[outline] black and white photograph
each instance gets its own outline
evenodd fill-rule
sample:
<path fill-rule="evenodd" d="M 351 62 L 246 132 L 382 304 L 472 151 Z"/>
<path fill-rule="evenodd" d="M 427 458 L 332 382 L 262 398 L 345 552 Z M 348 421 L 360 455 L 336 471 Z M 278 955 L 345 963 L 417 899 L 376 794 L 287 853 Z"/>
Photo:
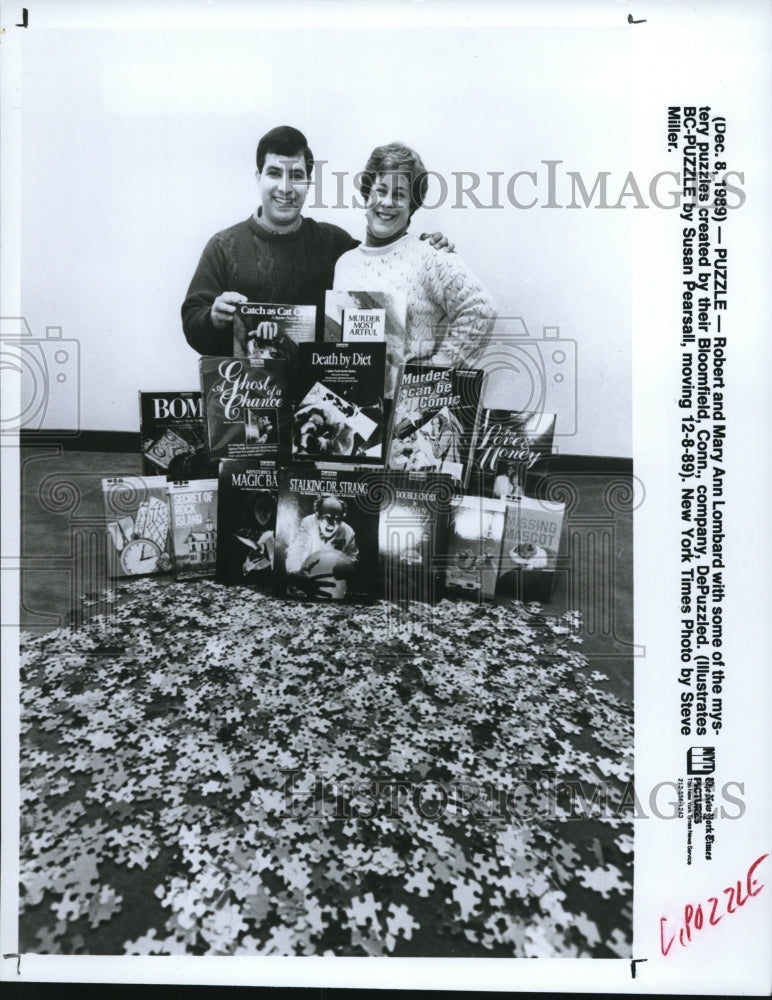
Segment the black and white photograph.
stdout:
<path fill-rule="evenodd" d="M 139 391 L 140 427 L 144 457 L 142 471 L 145 476 L 165 475 L 168 481 L 204 478 L 217 473 L 217 462 L 209 458 L 206 440 L 206 426 L 201 391 L 177 392 L 159 392 Z"/>
<path fill-rule="evenodd" d="M 338 462 L 382 464 L 385 450 L 385 413 L 386 347 L 385 343 L 337 343 L 301 344 L 298 353 L 298 364 L 294 392 L 292 455 L 294 460 L 313 459 Z"/>
<path fill-rule="evenodd" d="M 724 994 L 766 993 L 772 980 L 772 807 L 769 800 L 770 619 L 761 573 L 770 538 L 762 503 L 769 490 L 769 355 L 762 330 L 772 307 L 768 249 L 772 29 L 766 4 L 673 0 L 447 0 L 139 2 L 36 2 L 0 8 L 2 611 L 2 978 L 9 981 Z"/>
<path fill-rule="evenodd" d="M 218 535 L 216 558 L 216 578 L 220 583 L 236 585 L 244 584 L 269 588 L 272 584 L 278 488 L 276 462 L 270 460 L 259 462 L 250 459 L 234 460 L 220 460 L 217 507 Z"/>
<path fill-rule="evenodd" d="M 207 356 L 198 361 L 209 459 L 214 461 L 223 458 L 255 458 L 274 459 L 287 456 L 290 448 L 289 429 L 291 410 L 290 403 L 289 368 L 284 358 L 230 357 Z"/>
<path fill-rule="evenodd" d="M 277 596 L 304 601 L 357 600 L 366 602 L 379 595 L 381 589 L 378 559 L 379 502 L 377 497 L 378 481 L 365 472 L 319 464 L 283 469 L 279 476 L 274 573 L 274 592 Z"/>
<path fill-rule="evenodd" d="M 175 578 L 179 580 L 214 576 L 217 556 L 218 518 L 218 479 L 175 481 L 167 485 L 171 517 L 172 565 Z"/>
<path fill-rule="evenodd" d="M 282 358 L 291 364 L 297 360 L 297 344 L 314 340 L 316 331 L 316 306 L 307 306 L 239 301 L 233 316 L 233 355 L 261 358 Z"/>

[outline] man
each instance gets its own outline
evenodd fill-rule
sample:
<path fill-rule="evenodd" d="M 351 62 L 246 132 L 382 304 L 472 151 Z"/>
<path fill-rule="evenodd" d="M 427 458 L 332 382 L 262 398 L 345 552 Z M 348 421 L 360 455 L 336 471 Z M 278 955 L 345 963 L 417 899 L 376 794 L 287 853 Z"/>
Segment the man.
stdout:
<path fill-rule="evenodd" d="M 232 351 L 232 326 L 237 304 L 247 301 L 316 305 L 317 340 L 323 340 L 325 291 L 332 287 L 335 264 L 341 255 L 359 245 L 343 228 L 301 216 L 313 170 L 313 155 L 303 134 L 291 126 L 279 126 L 262 136 L 256 150 L 256 176 L 260 203 L 253 216 L 214 235 L 205 246 L 181 310 L 185 339 L 201 355 L 230 355 Z M 438 249 L 448 244 L 438 233 L 430 239 Z"/>
<path fill-rule="evenodd" d="M 354 531 L 343 519 L 346 512 L 345 502 L 332 495 L 320 495 L 315 501 L 313 513 L 302 519 L 298 532 L 288 548 L 286 558 L 286 570 L 291 573 L 301 571 L 308 572 L 318 561 L 319 553 L 325 550 L 334 550 L 340 553 L 342 562 L 356 563 L 359 557 Z"/>
<path fill-rule="evenodd" d="M 290 585 L 298 588 L 308 596 L 331 598 L 340 598 L 345 595 L 347 587 L 346 581 L 355 574 L 359 558 L 359 554 L 354 531 L 344 520 L 346 513 L 346 502 L 330 494 L 321 494 L 315 500 L 313 513 L 302 519 L 297 533 L 288 546 L 285 561 L 285 565 Z"/>

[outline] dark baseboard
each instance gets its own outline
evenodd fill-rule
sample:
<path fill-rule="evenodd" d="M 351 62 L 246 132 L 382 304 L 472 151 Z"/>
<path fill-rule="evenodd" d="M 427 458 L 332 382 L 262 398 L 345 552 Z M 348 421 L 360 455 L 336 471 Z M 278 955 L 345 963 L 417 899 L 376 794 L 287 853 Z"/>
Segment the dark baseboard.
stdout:
<path fill-rule="evenodd" d="M 633 460 L 629 458 L 610 456 L 565 455 L 556 454 L 548 457 L 536 463 L 531 471 L 533 474 L 546 473 L 561 473 L 572 474 L 591 473 L 595 474 L 602 473 L 612 475 L 633 475 Z"/>
<path fill-rule="evenodd" d="M 22 448 L 49 447 L 56 446 L 66 451 L 126 453 L 141 454 L 141 436 L 138 432 L 98 431 L 83 430 L 75 432 L 71 431 L 41 430 L 21 430 L 19 437 L 19 443 Z"/>
<path fill-rule="evenodd" d="M 66 451 L 121 453 L 141 454 L 141 437 L 139 433 L 133 432 L 83 430 L 75 432 L 48 430 L 42 431 L 23 430 L 20 434 L 20 446 L 24 448 L 47 447 L 57 446 Z M 564 455 L 557 454 L 539 462 L 531 471 L 536 474 L 548 472 L 574 474 L 586 473 L 618 475 L 632 475 L 633 463 L 631 458 L 608 456 Z"/>

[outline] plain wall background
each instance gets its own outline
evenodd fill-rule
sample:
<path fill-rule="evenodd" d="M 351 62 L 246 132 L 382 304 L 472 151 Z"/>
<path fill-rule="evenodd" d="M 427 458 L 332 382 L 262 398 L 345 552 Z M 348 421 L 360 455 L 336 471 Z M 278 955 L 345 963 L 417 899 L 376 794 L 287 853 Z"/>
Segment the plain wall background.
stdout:
<path fill-rule="evenodd" d="M 427 166 L 446 177 L 450 193 L 443 206 L 416 214 L 411 232 L 442 230 L 456 243 L 457 251 L 490 288 L 502 317 L 522 317 L 532 337 L 540 337 L 544 326 L 560 328 L 561 337 L 575 342 L 579 377 L 577 434 L 556 438 L 560 453 L 631 456 L 631 198 L 621 210 L 514 208 L 506 199 L 505 183 L 517 170 L 536 171 L 537 188 L 522 177 L 516 189 L 521 200 L 547 200 L 547 160 L 560 160 L 558 203 L 571 201 L 565 170 L 580 171 L 589 188 L 598 171 L 610 171 L 609 198 L 613 205 L 629 170 L 627 32 L 621 28 L 308 27 L 162 31 L 37 29 L 26 37 L 22 65 L 22 309 L 37 338 L 52 324 L 80 342 L 81 428 L 135 432 L 138 428 L 137 390 L 198 388 L 197 359 L 183 338 L 178 310 L 204 243 L 216 231 L 248 216 L 255 208 L 254 149 L 260 134 L 279 123 L 294 124 L 306 133 L 321 170 L 323 199 L 332 207 L 337 197 L 332 170 L 357 172 L 374 145 L 397 139 L 417 148 Z M 478 195 L 490 204 L 489 171 L 502 171 L 500 209 L 456 208 L 453 171 L 475 171 L 484 177 Z M 365 218 L 360 210 L 306 208 L 306 214 L 363 236 Z M 59 407 L 54 386 L 44 426 L 63 428 L 70 408 Z M 558 432 L 571 427 L 570 415 L 558 412 Z M 346 199 L 355 194 L 350 176 L 343 181 Z M 436 181 L 430 191 L 430 203 L 439 196 Z"/>

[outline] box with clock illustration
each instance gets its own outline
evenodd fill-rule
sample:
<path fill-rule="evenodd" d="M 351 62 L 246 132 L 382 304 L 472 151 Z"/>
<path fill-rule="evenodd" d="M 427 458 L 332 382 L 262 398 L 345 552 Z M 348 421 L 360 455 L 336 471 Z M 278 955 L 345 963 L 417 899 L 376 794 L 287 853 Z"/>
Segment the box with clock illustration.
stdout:
<path fill-rule="evenodd" d="M 171 550 L 170 513 L 166 478 L 162 476 L 147 477 L 118 477 L 102 479 L 103 498 L 106 517 L 108 572 L 111 577 L 126 577 L 170 572 L 172 566 Z"/>
<path fill-rule="evenodd" d="M 217 550 L 217 514 L 218 482 L 216 478 L 168 483 L 171 517 L 172 543 L 172 558 L 174 574 L 176 579 L 208 577 L 215 575 Z"/>

